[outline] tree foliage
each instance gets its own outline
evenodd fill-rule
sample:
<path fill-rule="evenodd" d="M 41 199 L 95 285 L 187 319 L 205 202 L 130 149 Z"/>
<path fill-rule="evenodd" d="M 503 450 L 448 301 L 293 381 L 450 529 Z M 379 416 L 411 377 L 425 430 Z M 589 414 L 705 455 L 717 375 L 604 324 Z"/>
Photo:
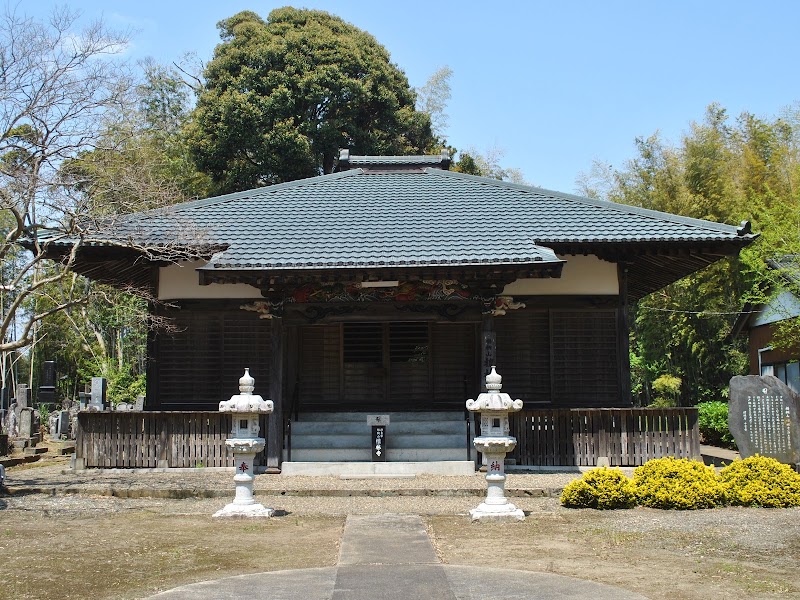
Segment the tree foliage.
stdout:
<path fill-rule="evenodd" d="M 503 150 L 495 146 L 484 152 L 480 152 L 473 147 L 469 147 L 459 153 L 459 158 L 454 164 L 452 170 L 456 172 L 485 177 L 514 183 L 528 185 L 521 170 L 511 167 L 503 167 L 500 162 L 504 154 Z M 453 148 L 453 153 L 457 152 Z"/>
<path fill-rule="evenodd" d="M 229 192 L 332 172 L 339 148 L 348 148 L 357 154 L 420 154 L 433 143 L 429 116 L 415 109 L 415 96 L 404 73 L 390 61 L 389 53 L 371 35 L 326 12 L 286 7 L 272 11 L 266 21 L 253 12 L 243 11 L 217 24 L 222 39 L 206 69 L 204 83 L 188 131 L 190 146 L 199 168 L 211 176 L 219 192 Z"/>
<path fill-rule="evenodd" d="M 746 371 L 747 360 L 742 339 L 732 340 L 729 334 L 745 298 L 760 303 L 781 288 L 780 275 L 767 267 L 768 260 L 800 252 L 799 149 L 800 121 L 789 112 L 781 118 L 768 120 L 746 113 L 732 120 L 721 106 L 711 104 L 702 123 L 693 123 L 678 145 L 667 145 L 658 134 L 636 140 L 637 155 L 618 170 L 598 162 L 578 182 L 583 193 L 637 206 L 720 222 L 735 223 L 748 219 L 762 238 L 741 253 L 740 259 L 726 259 L 645 298 L 633 307 L 632 348 L 637 378 L 633 383 L 644 405 L 660 395 L 653 390 L 653 382 L 664 376 L 681 378 L 681 403 L 688 404 L 721 398 L 731 376 Z M 798 344 L 800 337 L 786 336 L 790 344 Z M 791 331 L 792 320 L 783 324 L 785 331 Z"/>
<path fill-rule="evenodd" d="M 93 377 L 106 377 L 109 383 L 108 398 L 114 402 L 135 402 L 136 396 L 144 393 L 147 332 L 151 325 L 145 300 L 140 297 L 89 281 L 74 274 L 71 283 L 76 289 L 76 294 L 86 295 L 87 301 L 71 305 L 45 319 L 39 328 L 34 362 L 34 379 L 42 360 L 56 361 L 62 397 L 76 398 L 83 385 Z M 57 297 L 40 300 L 40 303 L 59 301 Z"/>
<path fill-rule="evenodd" d="M 433 135 L 440 140 L 445 140 L 449 119 L 447 112 L 447 105 L 451 97 L 451 89 L 450 80 L 454 72 L 450 67 L 445 65 L 434 72 L 423 86 L 416 90 L 417 98 L 417 109 L 429 116 Z"/>

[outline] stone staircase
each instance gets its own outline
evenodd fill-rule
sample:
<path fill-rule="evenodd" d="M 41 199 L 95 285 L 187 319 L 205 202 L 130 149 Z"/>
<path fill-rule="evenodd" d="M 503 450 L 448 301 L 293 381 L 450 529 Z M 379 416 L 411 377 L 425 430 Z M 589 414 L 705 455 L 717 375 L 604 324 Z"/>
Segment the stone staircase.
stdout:
<path fill-rule="evenodd" d="M 467 453 L 467 426 L 464 413 L 459 411 L 405 412 L 378 413 L 380 412 L 312 412 L 302 413 L 291 424 L 291 456 L 288 451 L 289 440 L 286 440 L 284 459 L 293 462 L 371 462 L 371 428 L 367 421 L 368 414 L 389 414 L 390 420 L 386 433 L 386 463 L 396 463 L 474 460 L 474 451 L 471 438 L 469 442 L 470 454 Z"/>

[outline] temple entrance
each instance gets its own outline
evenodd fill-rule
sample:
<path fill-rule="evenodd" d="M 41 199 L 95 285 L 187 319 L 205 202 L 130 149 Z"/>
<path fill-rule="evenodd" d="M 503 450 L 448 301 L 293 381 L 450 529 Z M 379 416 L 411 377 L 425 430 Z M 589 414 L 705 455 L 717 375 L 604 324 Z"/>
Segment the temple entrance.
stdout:
<path fill-rule="evenodd" d="M 375 321 L 306 325 L 298 327 L 297 347 L 293 349 L 296 358 L 290 364 L 289 382 L 294 382 L 293 403 L 295 410 L 358 410 L 463 410 L 466 398 L 478 392 L 476 377 L 478 371 L 478 324 L 413 321 Z"/>

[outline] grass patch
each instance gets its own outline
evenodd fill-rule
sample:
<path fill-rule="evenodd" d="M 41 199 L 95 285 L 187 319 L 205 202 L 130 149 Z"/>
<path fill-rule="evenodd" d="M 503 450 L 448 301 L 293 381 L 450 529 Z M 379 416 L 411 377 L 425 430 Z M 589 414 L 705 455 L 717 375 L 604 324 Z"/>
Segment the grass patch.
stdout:
<path fill-rule="evenodd" d="M 72 516 L 60 513 L 56 516 L 5 510 L 2 514 L 5 534 L 0 543 L 0 552 L 4 558 L 0 565 L 0 578 L 4 583 L 3 596 L 19 600 L 59 598 L 65 600 L 92 598 L 138 598 L 183 584 L 234 575 L 284 569 L 331 566 L 335 564 L 344 519 L 331 517 L 285 517 L 262 520 L 212 519 L 210 515 L 169 515 L 140 511 L 97 516 Z"/>

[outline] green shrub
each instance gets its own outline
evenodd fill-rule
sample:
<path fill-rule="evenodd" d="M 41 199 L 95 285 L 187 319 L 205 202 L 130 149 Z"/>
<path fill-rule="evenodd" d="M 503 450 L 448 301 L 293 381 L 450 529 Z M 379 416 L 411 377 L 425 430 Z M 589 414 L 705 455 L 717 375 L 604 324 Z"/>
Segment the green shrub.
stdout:
<path fill-rule="evenodd" d="M 724 491 L 712 467 L 707 467 L 702 462 L 685 459 L 662 458 L 651 460 L 634 470 L 633 482 L 637 500 L 641 505 L 653 508 L 686 510 L 691 509 L 711 508 L 724 503 Z"/>
<path fill-rule="evenodd" d="M 629 508 L 635 505 L 636 501 L 632 481 L 619 470 L 603 467 L 586 472 L 581 479 L 574 480 L 566 486 L 561 495 L 561 505 L 572 508 L 594 508 L 604 510 L 608 509 Z"/>
<path fill-rule="evenodd" d="M 719 475 L 728 502 L 733 505 L 766 507 L 773 508 L 800 506 L 800 474 L 796 473 L 790 466 L 783 464 L 772 458 L 755 455 L 745 459 L 735 461 L 721 470 Z"/>
<path fill-rule="evenodd" d="M 682 381 L 679 377 L 668 374 L 663 374 L 652 382 L 651 387 L 656 396 L 655 399 L 649 406 L 655 408 L 661 408 L 674 407 L 679 405 Z"/>
<path fill-rule="evenodd" d="M 736 446 L 732 435 L 729 430 L 728 423 L 728 403 L 721 401 L 711 401 L 697 404 L 699 429 L 703 443 L 730 448 L 735 448 Z"/>

